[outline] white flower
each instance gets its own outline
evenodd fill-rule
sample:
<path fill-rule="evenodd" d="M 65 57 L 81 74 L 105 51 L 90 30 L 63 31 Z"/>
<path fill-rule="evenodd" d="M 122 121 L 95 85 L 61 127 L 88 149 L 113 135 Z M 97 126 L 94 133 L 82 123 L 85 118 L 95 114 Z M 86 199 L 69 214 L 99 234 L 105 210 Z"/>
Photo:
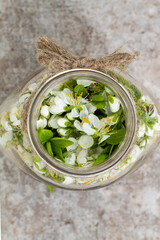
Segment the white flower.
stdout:
<path fill-rule="evenodd" d="M 145 124 L 143 124 L 139 126 L 138 134 L 137 135 L 139 138 L 144 136 L 145 132 Z"/>
<path fill-rule="evenodd" d="M 63 129 L 65 128 L 58 128 L 57 131 L 61 136 L 67 136 L 71 134 L 72 130 L 73 129 L 67 128 Z"/>
<path fill-rule="evenodd" d="M 95 158 L 96 158 L 101 154 L 104 149 L 102 147 L 98 146 L 95 150 L 93 154 L 91 155 Z"/>
<path fill-rule="evenodd" d="M 87 157 L 86 159 L 88 152 L 88 150 L 84 149 L 80 151 L 77 156 L 77 163 L 79 164 L 83 164 L 87 162 Z"/>
<path fill-rule="evenodd" d="M 37 120 L 37 129 L 41 128 L 45 128 L 47 125 L 47 120 L 44 118 L 39 118 L 41 119 Z"/>
<path fill-rule="evenodd" d="M 17 107 L 13 107 L 10 111 L 10 118 L 11 122 L 17 121 L 17 114 L 18 108 Z"/>
<path fill-rule="evenodd" d="M 76 108 L 73 108 L 70 113 L 68 113 L 66 114 L 68 119 L 71 120 L 73 120 L 79 116 L 79 114 Z"/>
<path fill-rule="evenodd" d="M 54 100 L 55 104 L 53 105 L 49 108 L 50 113 L 55 114 L 59 114 L 64 112 L 64 110 L 65 112 L 64 107 L 68 106 L 67 105 L 60 97 L 56 96 Z"/>
<path fill-rule="evenodd" d="M 74 165 L 76 161 L 76 159 L 78 164 L 83 164 L 87 162 L 87 158 L 88 150 L 94 143 L 94 141 L 92 137 L 90 136 L 84 135 L 80 137 L 79 140 L 74 139 L 76 138 L 72 138 L 74 137 L 67 138 L 73 142 L 73 144 L 71 146 L 67 147 L 68 155 L 65 159 L 65 162 L 71 165 Z M 77 155 L 77 158 L 76 157 Z"/>
<path fill-rule="evenodd" d="M 94 141 L 92 137 L 91 136 L 83 135 L 79 138 L 78 143 L 83 149 L 87 149 L 91 147 L 94 143 Z"/>
<path fill-rule="evenodd" d="M 42 116 L 48 119 L 50 115 L 49 111 L 49 107 L 47 105 L 43 105 L 45 106 L 42 106 L 40 113 Z"/>
<path fill-rule="evenodd" d="M 145 96 L 145 95 L 141 97 L 141 100 L 148 104 L 154 104 L 150 97 L 149 96 Z"/>
<path fill-rule="evenodd" d="M 119 119 L 119 115 L 118 115 L 113 114 L 105 118 L 102 118 L 101 121 L 102 121 L 104 126 L 110 125 L 109 126 L 113 125 L 117 123 Z"/>
<path fill-rule="evenodd" d="M 64 118 L 60 118 L 57 120 L 57 124 L 61 127 L 64 127 L 65 128 L 71 125 L 71 122 L 67 120 L 69 119 Z"/>
<path fill-rule="evenodd" d="M 67 177 L 69 176 L 65 177 L 65 181 L 64 179 L 63 184 L 68 185 L 74 182 L 74 179 L 71 177 Z"/>
<path fill-rule="evenodd" d="M 100 144 L 106 140 L 106 139 L 110 137 L 109 133 L 108 135 L 103 135 L 100 141 L 99 140 L 99 144 Z"/>
<path fill-rule="evenodd" d="M 37 83 L 33 83 L 28 86 L 29 91 L 33 92 L 34 91 L 35 91 L 37 87 Z"/>
<path fill-rule="evenodd" d="M 23 135 L 23 145 L 25 149 L 29 149 L 30 148 L 30 144 L 28 139 L 26 135 Z"/>
<path fill-rule="evenodd" d="M 112 113 L 108 103 L 106 101 L 106 104 L 104 108 L 103 108 L 106 114 L 108 115 Z"/>
<path fill-rule="evenodd" d="M 74 165 L 76 160 L 76 156 L 75 153 L 71 153 L 70 155 L 69 153 L 67 157 L 65 157 L 65 163 L 70 165 Z"/>
<path fill-rule="evenodd" d="M 120 104 L 121 104 L 119 99 L 116 97 L 114 97 L 110 95 L 108 97 L 108 103 L 110 107 L 111 111 L 111 112 L 115 113 L 116 112 L 120 109 Z"/>
<path fill-rule="evenodd" d="M 11 107 L 10 114 L 10 121 L 11 121 L 13 126 L 17 126 L 20 125 L 19 115 L 20 111 L 20 108 L 19 110 L 16 106 L 12 108 Z"/>
<path fill-rule="evenodd" d="M 82 121 L 82 124 L 77 120 L 74 121 L 74 126 L 77 130 L 82 131 L 89 135 L 92 135 L 97 131 L 91 127 L 89 123 L 84 122 L 84 124 Z"/>
<path fill-rule="evenodd" d="M 82 86 L 87 87 L 91 85 L 91 83 L 96 83 L 94 81 L 82 79 L 77 79 L 77 84 L 80 85 L 84 85 Z"/>
<path fill-rule="evenodd" d="M 52 115 L 48 122 L 48 126 L 54 128 L 52 129 L 57 129 L 59 127 L 57 123 L 57 120 L 61 117 L 54 115 Z"/>
<path fill-rule="evenodd" d="M 82 121 L 83 118 L 87 118 L 89 114 L 89 112 L 86 106 L 84 106 L 86 105 L 82 106 L 82 110 L 80 112 L 80 118 Z"/>
<path fill-rule="evenodd" d="M 22 95 L 21 96 L 19 99 L 19 103 L 22 104 L 30 97 L 31 93 L 26 93 Z"/>
<path fill-rule="evenodd" d="M 18 152 L 23 153 L 24 150 L 22 146 L 20 145 L 17 146 Z"/>
<path fill-rule="evenodd" d="M 160 131 L 160 124 L 158 123 L 157 122 L 154 126 L 154 130 L 156 131 Z"/>
<path fill-rule="evenodd" d="M 146 133 L 147 136 L 152 137 L 153 137 L 154 133 L 154 129 L 152 129 L 148 127 Z"/>
<path fill-rule="evenodd" d="M 139 146 L 135 145 L 129 156 L 131 158 L 131 162 L 132 162 L 136 161 L 140 154 L 143 150 L 140 149 Z"/>
<path fill-rule="evenodd" d="M 73 144 L 67 147 L 67 151 L 75 150 L 78 146 L 78 143 L 76 139 L 72 137 L 71 137 L 67 139 L 73 142 Z"/>
<path fill-rule="evenodd" d="M 11 131 L 12 129 L 12 128 L 8 121 L 7 121 L 9 117 L 7 112 L 3 112 L 2 114 L 1 123 L 3 127 L 6 131 Z"/>
<path fill-rule="evenodd" d="M 85 104 L 85 105 L 89 113 L 93 113 L 98 109 L 90 103 L 89 103 Z"/>
<path fill-rule="evenodd" d="M 82 131 L 89 135 L 92 135 L 97 131 L 91 127 L 94 126 L 95 128 L 95 125 L 98 129 L 102 126 L 100 126 L 100 121 L 97 116 L 96 116 L 93 114 L 89 114 L 89 112 L 85 105 L 81 108 L 83 108 L 80 113 L 80 118 L 82 121 L 82 123 L 79 122 L 81 121 L 75 120 L 74 123 L 75 128 L 76 128 L 80 131 Z"/>
<path fill-rule="evenodd" d="M 50 107 L 50 112 L 53 114 L 59 114 L 65 112 L 65 110 L 64 108 L 69 105 L 69 106 L 73 106 L 76 107 L 81 106 L 85 103 L 88 103 L 88 101 L 83 98 L 79 96 L 75 97 L 71 91 L 67 88 L 63 89 L 63 91 L 59 92 L 57 96 L 56 96 L 54 100 L 54 104 Z"/>

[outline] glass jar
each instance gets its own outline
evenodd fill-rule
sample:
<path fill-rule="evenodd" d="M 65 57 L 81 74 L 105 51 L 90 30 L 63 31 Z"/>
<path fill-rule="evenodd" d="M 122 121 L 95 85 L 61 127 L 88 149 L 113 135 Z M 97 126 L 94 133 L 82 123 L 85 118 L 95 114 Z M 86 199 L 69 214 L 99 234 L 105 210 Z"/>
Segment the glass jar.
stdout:
<path fill-rule="evenodd" d="M 139 83 L 125 72 L 118 74 L 118 69 L 104 73 L 89 69 L 73 69 L 59 73 L 48 70 L 42 70 L 35 74 L 30 79 L 26 81 L 25 86 L 17 90 L 4 101 L 0 108 L 0 144 L 3 151 L 26 173 L 38 180 L 51 185 L 67 189 L 76 190 L 84 190 L 97 188 L 107 186 L 116 181 L 125 175 L 137 169 L 143 162 L 151 151 L 153 151 L 159 142 L 160 128 L 160 116 L 154 100 L 149 95 L 144 87 L 139 85 Z M 116 152 L 106 161 L 96 166 L 81 168 L 68 166 L 54 160 L 43 148 L 37 136 L 36 127 L 36 121 L 42 100 L 49 91 L 56 86 L 69 80 L 70 79 L 78 78 L 92 80 L 105 84 L 113 90 L 119 98 L 126 114 L 126 134 L 122 143 Z"/>

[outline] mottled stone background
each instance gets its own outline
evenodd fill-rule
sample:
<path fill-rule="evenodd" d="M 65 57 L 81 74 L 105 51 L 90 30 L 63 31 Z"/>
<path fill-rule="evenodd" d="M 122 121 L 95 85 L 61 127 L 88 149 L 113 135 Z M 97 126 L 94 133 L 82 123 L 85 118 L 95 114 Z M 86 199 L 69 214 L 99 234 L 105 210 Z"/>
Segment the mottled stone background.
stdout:
<path fill-rule="evenodd" d="M 100 56 L 111 52 L 128 41 L 128 46 L 123 47 L 136 50 L 141 52 L 139 60 L 130 66 L 129 72 L 147 87 L 160 103 L 160 0 L 154 0 L 99 0 L 45 0 L 0 0 L 0 67 L 1 71 L 0 84 L 0 101 L 4 98 L 29 75 L 39 69 L 35 56 L 35 41 L 40 36 L 48 36 L 79 55 Z M 69 192 L 55 188 L 55 194 L 51 195 L 42 183 L 37 182 L 20 171 L 7 158 L 0 154 L 0 161 L 2 212 L 2 240 L 9 240 L 111 240 L 160 240 L 160 149 L 158 149 L 139 170 L 109 188 L 86 192 Z"/>

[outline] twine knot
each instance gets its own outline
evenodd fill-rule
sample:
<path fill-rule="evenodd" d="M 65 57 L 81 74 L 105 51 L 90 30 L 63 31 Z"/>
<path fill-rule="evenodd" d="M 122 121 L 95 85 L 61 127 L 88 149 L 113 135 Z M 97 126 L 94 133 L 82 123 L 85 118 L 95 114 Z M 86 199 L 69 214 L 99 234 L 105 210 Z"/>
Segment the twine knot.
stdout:
<path fill-rule="evenodd" d="M 109 69 L 113 69 L 113 68 L 117 67 L 121 69 L 125 69 L 135 58 L 137 55 L 137 53 L 133 54 L 127 53 L 117 53 L 117 51 L 107 56 L 102 58 L 80 57 L 74 55 L 64 48 L 53 42 L 48 38 L 46 37 L 42 37 L 38 39 L 37 44 L 37 58 L 40 64 L 44 66 L 49 69 L 56 69 L 60 71 L 77 68 L 85 68 L 97 70 L 104 72 Z"/>

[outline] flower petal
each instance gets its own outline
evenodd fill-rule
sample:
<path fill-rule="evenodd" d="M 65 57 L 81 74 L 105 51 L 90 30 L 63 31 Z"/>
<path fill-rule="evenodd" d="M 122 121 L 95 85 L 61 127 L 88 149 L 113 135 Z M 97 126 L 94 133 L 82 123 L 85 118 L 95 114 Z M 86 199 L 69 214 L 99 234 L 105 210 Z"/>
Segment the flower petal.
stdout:
<path fill-rule="evenodd" d="M 57 105 L 58 107 L 62 107 L 61 108 L 66 106 L 66 104 L 60 97 L 56 96 L 54 100 L 55 101 L 55 105 Z"/>
<path fill-rule="evenodd" d="M 94 113 L 95 112 L 97 108 L 90 103 L 88 103 L 85 105 L 89 113 Z"/>
<path fill-rule="evenodd" d="M 85 122 L 82 126 L 83 127 L 83 131 L 89 135 L 92 135 L 97 131 L 91 127 L 90 124 Z"/>
<path fill-rule="evenodd" d="M 17 120 L 13 122 L 12 125 L 15 126 L 19 126 L 20 124 L 20 120 Z"/>
<path fill-rule="evenodd" d="M 111 114 L 111 110 L 107 102 L 106 103 L 106 104 L 104 108 L 103 108 L 105 112 L 107 115 Z"/>
<path fill-rule="evenodd" d="M 94 143 L 94 141 L 92 137 L 90 136 L 84 135 L 80 137 L 78 141 L 79 145 L 83 148 L 86 149 L 91 147 Z"/>
<path fill-rule="evenodd" d="M 69 176 L 65 177 L 65 181 L 64 179 L 63 184 L 68 185 L 74 182 L 74 179 L 71 177 L 67 177 Z"/>
<path fill-rule="evenodd" d="M 82 79 L 77 79 L 77 84 L 80 85 L 84 85 L 82 86 L 86 87 L 90 86 L 91 83 L 94 83 L 94 81 Z"/>
<path fill-rule="evenodd" d="M 107 126 L 108 125 L 113 125 L 117 123 L 119 119 L 119 117 L 118 115 L 116 119 L 115 116 L 107 116 L 109 117 L 103 118 L 101 119 L 101 123 L 103 127 Z M 114 118 L 114 122 L 113 120 Z"/>
<path fill-rule="evenodd" d="M 80 119 L 83 120 L 83 118 L 88 118 L 88 114 L 89 114 L 87 109 L 85 105 L 81 108 L 83 109 L 80 111 Z"/>
<path fill-rule="evenodd" d="M 67 139 L 71 141 L 74 143 L 66 148 L 68 150 L 66 151 L 74 150 L 78 147 L 78 143 L 76 139 L 72 137 L 71 137 Z"/>
<path fill-rule="evenodd" d="M 47 125 L 47 120 L 44 118 L 39 118 L 41 119 L 37 120 L 37 129 L 41 128 L 45 128 Z"/>
<path fill-rule="evenodd" d="M 30 97 L 31 93 L 25 93 L 27 94 L 23 94 L 19 99 L 19 103 L 22 104 Z"/>
<path fill-rule="evenodd" d="M 145 132 L 145 124 L 141 125 L 140 124 L 137 136 L 140 138 L 140 137 L 144 136 Z"/>
<path fill-rule="evenodd" d="M 100 129 L 101 127 L 101 122 L 97 116 L 93 114 L 89 114 L 89 119 L 90 123 L 92 123 L 95 128 Z"/>
<path fill-rule="evenodd" d="M 70 115 L 72 118 L 76 118 L 80 115 L 79 114 L 76 108 L 73 108 L 70 113 Z"/>
<path fill-rule="evenodd" d="M 12 129 L 12 128 L 9 124 L 7 120 L 6 122 L 6 120 L 2 118 L 1 123 L 5 130 L 7 131 L 11 131 Z"/>
<path fill-rule="evenodd" d="M 120 108 L 120 104 L 121 104 L 119 99 L 117 97 L 113 97 L 112 95 L 112 99 L 113 103 L 110 101 L 109 100 L 109 105 L 111 110 L 113 113 L 118 111 Z"/>
<path fill-rule="evenodd" d="M 57 123 L 57 121 L 60 117 L 55 115 L 51 115 L 53 116 L 49 119 L 48 124 L 48 126 L 54 128 L 52 129 L 57 129 L 59 127 Z"/>
<path fill-rule="evenodd" d="M 17 116 L 18 108 L 17 107 L 13 107 L 10 112 L 10 118 L 11 122 L 13 122 L 17 121 Z"/>
<path fill-rule="evenodd" d="M 45 105 L 43 106 L 42 107 L 40 113 L 43 117 L 48 118 L 49 118 L 50 115 L 49 110 L 49 106 Z"/>
<path fill-rule="evenodd" d="M 49 109 L 50 113 L 55 114 L 59 114 L 65 112 L 64 107 L 65 106 L 58 105 L 60 106 L 56 105 L 52 105 Z"/>
<path fill-rule="evenodd" d="M 88 150 L 82 149 L 84 150 L 81 150 L 77 156 L 77 163 L 79 164 L 83 164 L 87 162 L 86 155 L 87 157 Z"/>
<path fill-rule="evenodd" d="M 74 123 L 74 127 L 78 129 L 79 131 L 83 131 L 83 129 L 80 122 L 77 120 L 75 120 Z"/>
<path fill-rule="evenodd" d="M 76 157 L 75 153 L 71 153 L 73 154 L 69 154 L 66 158 L 65 156 L 65 163 L 67 164 L 74 165 L 75 163 Z"/>
<path fill-rule="evenodd" d="M 147 132 L 145 134 L 150 137 L 153 137 L 154 133 L 154 129 L 152 129 L 148 127 Z"/>
<path fill-rule="evenodd" d="M 108 135 L 103 135 L 103 136 L 100 141 L 99 144 L 106 140 L 109 136 L 110 137 L 109 133 Z"/>
<path fill-rule="evenodd" d="M 31 92 L 35 91 L 37 87 L 37 83 L 33 83 L 29 85 L 28 88 Z"/>
<path fill-rule="evenodd" d="M 62 90 L 64 91 L 61 92 L 61 98 L 63 98 L 64 102 L 69 105 L 74 105 L 74 100 L 72 92 L 71 93 L 70 89 L 66 88 Z"/>
<path fill-rule="evenodd" d="M 71 122 L 66 118 L 61 117 L 57 120 L 57 124 L 61 127 L 64 127 L 65 128 L 70 126 L 71 124 Z"/>

